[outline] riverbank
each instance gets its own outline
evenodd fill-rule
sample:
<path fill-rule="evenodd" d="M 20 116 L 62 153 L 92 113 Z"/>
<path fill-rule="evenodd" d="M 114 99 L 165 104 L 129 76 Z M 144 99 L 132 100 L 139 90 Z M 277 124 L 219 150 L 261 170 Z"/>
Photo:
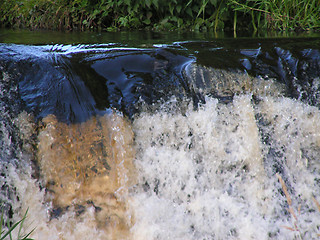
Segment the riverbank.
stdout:
<path fill-rule="evenodd" d="M 5 0 L 0 3 L 0 26 L 12 28 L 46 29 L 57 30 L 73 30 L 80 31 L 93 30 L 114 31 L 126 29 L 169 30 L 215 31 L 219 30 L 230 31 L 242 30 L 255 32 L 271 30 L 284 31 L 307 31 L 320 29 L 320 11 L 318 0 L 311 0 L 303 1 L 291 0 L 283 1 L 279 0 L 271 1 L 263 0 L 247 1 L 231 0 L 209 0 L 195 1 L 189 0 L 187 3 L 181 0 L 165 0 L 161 1 L 155 0 L 132 1 L 126 0 L 109 1 L 101 0 L 78 0 L 74 1 L 60 0 L 45 1 L 41 0 L 29 0 L 15 1 Z"/>

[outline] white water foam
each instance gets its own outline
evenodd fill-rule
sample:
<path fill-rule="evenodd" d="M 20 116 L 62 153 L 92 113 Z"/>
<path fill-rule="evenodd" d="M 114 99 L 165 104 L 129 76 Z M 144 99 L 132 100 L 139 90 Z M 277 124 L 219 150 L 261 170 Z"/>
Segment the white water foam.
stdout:
<path fill-rule="evenodd" d="M 289 98 L 274 96 L 266 96 L 254 101 L 249 93 L 233 97 L 233 101 L 227 104 L 219 103 L 216 99 L 207 97 L 206 102 L 196 110 L 191 105 L 182 113 L 174 100 L 168 102 L 154 112 L 143 112 L 134 119 L 132 126 L 135 136 L 136 155 L 134 159 L 138 182 L 130 192 L 130 196 L 127 200 L 133 215 L 134 224 L 130 232 L 132 239 L 317 239 L 320 229 L 320 212 L 317 208 L 315 199 L 320 201 L 320 131 L 320 109 Z M 17 221 L 28 208 L 29 212 L 23 230 L 27 232 L 36 227 L 32 237 L 36 239 L 111 239 L 105 232 L 97 228 L 94 208 L 88 206 L 83 215 L 77 216 L 72 207 L 58 218 L 49 219 L 49 210 L 53 207 L 46 200 L 44 189 L 40 190 L 38 181 L 31 177 L 32 173 L 29 155 L 19 156 L 19 164 L 8 163 L 6 172 L 20 200 L 11 199 Z M 24 138 L 30 137 L 29 122 L 20 120 L 15 124 L 26 133 Z M 283 178 L 292 201 L 288 206 L 288 198 L 278 180 L 276 173 Z M 24 114 L 23 119 L 29 118 Z"/>
<path fill-rule="evenodd" d="M 134 121 L 133 128 L 136 134 L 137 154 L 135 162 L 139 172 L 140 184 L 131 203 L 135 213 L 136 223 L 133 229 L 134 239 L 292 239 L 296 238 L 315 239 L 320 232 L 319 227 L 320 214 L 311 198 L 320 199 L 319 188 L 320 166 L 319 162 L 320 144 L 320 113 L 318 109 L 284 97 L 274 98 L 265 96 L 259 104 L 253 105 L 250 94 L 234 97 L 233 102 L 227 105 L 219 104 L 216 99 L 207 98 L 205 103 L 197 112 L 190 107 L 184 116 L 177 112 L 160 111 L 156 113 L 143 113 Z M 287 211 L 288 205 L 286 198 L 275 174 L 274 161 L 278 161 L 281 165 L 278 170 L 288 187 L 297 220 Z M 269 143 L 263 144 L 261 132 L 270 135 Z M 259 113 L 268 124 L 258 123 L 255 117 Z M 269 154 L 272 148 L 279 152 L 279 160 Z"/>
<path fill-rule="evenodd" d="M 37 239 L 105 239 L 105 232 L 101 231 L 96 228 L 96 221 L 93 207 L 87 209 L 81 219 L 75 217 L 75 211 L 70 211 L 65 214 L 59 219 L 54 219 L 49 222 L 49 211 L 52 207 L 50 203 L 46 202 L 45 189 L 40 191 L 39 182 L 32 177 L 34 171 L 31 166 L 31 161 L 33 157 L 30 153 L 30 142 L 24 140 L 30 139 L 34 131 L 34 125 L 32 120 L 29 115 L 23 112 L 17 118 L 13 120 L 14 124 L 18 127 L 22 142 L 22 149 L 19 148 L 22 154 L 7 162 L 2 158 L 0 162 L 2 170 L 5 171 L 5 176 L 0 179 L 3 180 L 2 185 L 6 182 L 10 189 L 9 190 L 11 197 L 7 200 L 11 204 L 14 211 L 13 222 L 17 222 L 23 217 L 24 213 L 28 210 L 27 218 L 25 220 L 22 229 L 22 233 L 26 234 L 35 229 L 31 236 L 32 238 Z M 18 235 L 18 227 L 12 232 L 13 239 L 17 239 Z M 10 144 L 13 145 L 12 141 L 9 139 Z"/>

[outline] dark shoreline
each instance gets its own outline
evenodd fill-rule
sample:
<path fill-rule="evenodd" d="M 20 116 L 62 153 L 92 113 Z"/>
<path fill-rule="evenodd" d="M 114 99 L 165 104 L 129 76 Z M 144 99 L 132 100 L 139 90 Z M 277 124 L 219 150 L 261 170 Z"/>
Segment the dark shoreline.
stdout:
<path fill-rule="evenodd" d="M 131 30 L 150 30 L 154 31 L 171 30 L 212 32 L 223 31 L 244 31 L 255 32 L 276 31 L 291 32 L 320 31 L 320 9 L 313 5 L 311 0 L 296 5 L 295 0 L 286 1 L 287 7 L 280 0 L 274 1 L 273 6 L 266 0 L 247 1 L 243 2 L 231 0 L 190 1 L 186 4 L 183 0 L 168 1 L 170 0 L 147 0 L 135 2 L 124 0 L 117 1 L 89 0 L 68 1 L 64 0 L 42 1 L 38 0 L 30 1 L 23 0 L 18 2 L 7 0 L 3 0 L 0 4 L 0 27 L 38 30 L 39 29 L 71 31 L 108 31 Z"/>

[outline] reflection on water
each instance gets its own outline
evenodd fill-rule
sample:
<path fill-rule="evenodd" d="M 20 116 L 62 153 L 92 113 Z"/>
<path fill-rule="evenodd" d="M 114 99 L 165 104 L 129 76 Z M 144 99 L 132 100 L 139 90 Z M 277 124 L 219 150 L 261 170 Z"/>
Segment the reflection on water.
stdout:
<path fill-rule="evenodd" d="M 24 231 L 36 227 L 33 237 L 37 239 L 303 239 L 316 239 L 320 231 L 317 203 L 320 199 L 320 166 L 319 162 L 320 146 L 319 76 L 320 69 L 319 39 L 250 39 L 177 42 L 163 45 L 156 40 L 141 47 L 118 44 L 29 46 L 25 45 L 0 44 L 0 65 L 1 69 L 0 90 L 1 181 L 0 202 L 6 207 L 7 215 L 16 218 L 29 207 L 29 212 Z M 284 183 L 279 182 L 279 175 Z"/>
<path fill-rule="evenodd" d="M 119 43 L 136 47 L 141 47 L 142 45 L 146 45 L 150 46 L 154 44 L 171 44 L 172 42 L 176 42 L 188 40 L 193 41 L 210 41 L 218 39 L 224 40 L 227 39 L 232 39 L 235 37 L 249 39 L 258 39 L 260 40 L 266 38 L 276 39 L 283 38 L 302 38 L 319 37 L 320 33 L 304 32 L 299 33 L 290 31 L 282 32 L 277 31 L 273 32 L 265 32 L 252 35 L 252 33 L 244 32 L 238 32 L 236 37 L 233 31 L 229 32 L 225 31 L 217 32 L 200 32 L 192 31 L 188 32 L 184 31 L 183 32 L 175 31 L 170 32 L 134 31 L 106 32 L 94 32 L 90 31 L 86 32 L 69 31 L 71 32 L 38 30 L 34 31 L 23 29 L 8 29 L 0 28 L 0 42 L 9 43 L 33 45 L 50 44 L 90 44 Z"/>
<path fill-rule="evenodd" d="M 176 50 L 155 48 L 151 49 L 121 48 L 116 48 L 112 45 L 94 46 L 82 46 L 74 48 L 70 46 L 65 48 L 53 48 L 52 46 L 34 47 L 15 45 L 0 45 L 0 57 L 5 72 L 12 72 L 19 85 L 19 92 L 28 110 L 34 112 L 37 118 L 41 118 L 53 113 L 59 120 L 67 123 L 84 121 L 96 114 L 103 114 L 106 108 L 116 108 L 131 117 L 136 111 L 135 105 L 140 98 L 151 104 L 161 98 L 167 98 L 174 94 L 185 95 L 182 83 L 181 72 L 184 64 L 191 61 L 191 58 L 176 53 Z M 70 49 L 75 51 L 70 53 Z"/>

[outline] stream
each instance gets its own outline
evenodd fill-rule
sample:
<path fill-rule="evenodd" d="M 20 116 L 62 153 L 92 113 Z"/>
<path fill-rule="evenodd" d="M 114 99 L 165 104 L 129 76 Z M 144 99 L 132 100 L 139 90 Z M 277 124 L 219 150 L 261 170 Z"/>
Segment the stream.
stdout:
<path fill-rule="evenodd" d="M 320 229 L 320 36 L 260 37 L 220 37 L 191 33 L 187 34 L 139 32 L 97 33 L 67 33 L 0 30 L 0 203 L 7 221 L 16 222 L 28 211 L 22 230 L 26 233 L 36 228 L 30 237 L 37 239 L 246 239 L 319 239 Z"/>

